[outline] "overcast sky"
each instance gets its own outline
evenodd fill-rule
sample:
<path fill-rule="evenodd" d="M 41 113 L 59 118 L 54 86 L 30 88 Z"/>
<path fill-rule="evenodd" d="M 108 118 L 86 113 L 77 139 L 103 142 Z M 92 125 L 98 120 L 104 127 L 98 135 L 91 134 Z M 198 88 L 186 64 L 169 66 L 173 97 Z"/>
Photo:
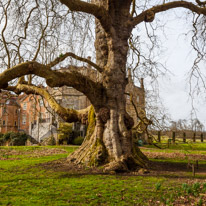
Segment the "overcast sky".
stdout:
<path fill-rule="evenodd" d="M 165 39 L 164 43 L 164 47 L 167 47 L 167 49 L 162 60 L 162 61 L 167 63 L 167 67 L 173 74 L 168 76 L 167 78 L 160 78 L 159 81 L 160 89 L 160 93 L 163 103 L 174 120 L 183 119 L 189 119 L 192 110 L 192 106 L 191 99 L 189 95 L 189 84 L 187 79 L 189 70 L 190 70 L 194 60 L 195 56 L 195 52 L 191 52 L 192 48 L 190 45 L 191 38 L 186 38 L 182 33 L 188 31 L 188 27 L 183 20 L 179 19 L 168 22 L 166 32 L 167 40 Z M 194 104 L 196 110 L 197 118 L 206 126 L 206 111 L 204 97 L 200 98 L 200 97 L 195 99 Z"/>

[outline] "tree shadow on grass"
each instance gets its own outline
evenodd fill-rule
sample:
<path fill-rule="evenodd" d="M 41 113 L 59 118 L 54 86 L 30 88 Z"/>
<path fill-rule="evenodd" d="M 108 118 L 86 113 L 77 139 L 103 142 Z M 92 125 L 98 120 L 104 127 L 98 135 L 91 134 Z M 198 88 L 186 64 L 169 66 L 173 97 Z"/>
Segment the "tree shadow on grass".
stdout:
<path fill-rule="evenodd" d="M 46 170 L 52 170 L 56 172 L 64 172 L 58 177 L 61 178 L 78 178 L 82 176 L 91 175 L 105 175 L 126 176 L 147 176 L 158 177 L 185 178 L 194 178 L 193 175 L 191 165 L 188 168 L 188 164 L 183 162 L 173 162 L 165 160 L 163 161 L 150 161 L 150 167 L 149 172 L 144 173 L 140 173 L 138 170 L 124 173 L 105 173 L 102 168 L 89 168 L 69 163 L 65 161 L 53 161 L 45 163 L 39 165 L 40 167 L 45 169 Z M 197 169 L 195 165 L 195 178 L 202 179 L 206 178 L 206 164 L 199 164 Z"/>

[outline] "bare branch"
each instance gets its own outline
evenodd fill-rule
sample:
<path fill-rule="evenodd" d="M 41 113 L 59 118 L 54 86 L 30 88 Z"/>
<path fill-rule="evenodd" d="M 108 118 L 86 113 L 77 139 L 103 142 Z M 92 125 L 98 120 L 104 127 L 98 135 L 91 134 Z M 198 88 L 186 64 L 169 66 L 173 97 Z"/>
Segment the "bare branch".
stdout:
<path fill-rule="evenodd" d="M 206 8 L 202 8 L 193 4 L 193 3 L 185 1 L 173 1 L 175 2 L 171 2 L 156 6 L 153 7 L 143 12 L 134 18 L 133 19 L 131 25 L 133 27 L 134 27 L 138 24 L 144 21 L 146 22 L 150 22 L 154 20 L 155 16 L 155 14 L 166 11 L 172 9 L 180 7 L 188 9 L 198 14 L 202 14 L 206 15 Z"/>
<path fill-rule="evenodd" d="M 10 60 L 11 59 L 10 56 L 10 52 L 8 48 L 7 43 L 5 38 L 4 33 L 7 27 L 8 21 L 8 16 L 7 11 L 9 6 L 11 2 L 11 0 L 10 0 L 7 5 L 5 9 L 4 7 L 5 21 L 5 23 L 1 33 L 2 38 L 3 42 L 6 52 L 8 60 L 7 66 L 9 69 L 11 65 Z"/>
<path fill-rule="evenodd" d="M 131 14 L 132 16 L 137 12 L 135 10 L 136 0 L 133 0 L 132 3 L 132 10 Z"/>
<path fill-rule="evenodd" d="M 34 10 L 38 8 L 38 5 L 37 0 L 36 0 L 36 4 L 35 7 L 32 8 L 29 13 L 27 18 L 26 19 L 24 30 L 24 36 L 21 37 L 20 35 L 18 39 L 19 45 L 18 47 L 17 45 L 17 54 L 19 58 L 19 63 L 21 63 L 22 58 L 20 54 L 20 48 L 21 50 L 22 41 L 20 40 L 24 39 L 24 41 L 27 37 L 27 32 L 29 24 L 30 19 L 32 14 Z"/>
<path fill-rule="evenodd" d="M 69 122 L 75 122 L 79 121 L 80 122 L 85 123 L 85 118 L 83 118 L 83 116 L 87 116 L 90 108 L 90 105 L 88 108 L 81 110 L 77 110 L 66 108 L 57 103 L 57 102 L 53 96 L 46 90 L 46 88 L 36 86 L 32 85 L 20 84 L 15 85 L 17 86 L 10 86 L 6 88 L 6 90 L 13 91 L 18 94 L 22 92 L 24 92 L 27 94 L 32 94 L 39 95 L 45 99 L 48 103 L 52 110 L 60 116 L 64 121 Z"/>
<path fill-rule="evenodd" d="M 111 23 L 110 17 L 107 11 L 103 6 L 99 6 L 91 3 L 83 2 L 85 1 L 75 0 L 60 0 L 60 2 L 68 7 L 71 11 L 82 12 L 93 15 L 94 16 L 101 22 L 101 24 L 105 30 L 105 31 L 109 31 Z"/>
<path fill-rule="evenodd" d="M 64 54 L 62 54 L 57 58 L 49 64 L 46 66 L 52 67 L 56 65 L 60 62 L 61 62 L 68 57 L 71 57 L 77 60 L 87 63 L 92 66 L 96 69 L 101 73 L 103 72 L 103 69 L 88 59 L 84 58 L 78 56 L 73 53 L 69 52 L 68 52 Z"/>
<path fill-rule="evenodd" d="M 48 86 L 53 87 L 69 86 L 74 88 L 83 93 L 89 98 L 92 103 L 93 104 L 97 104 L 102 101 L 104 88 L 101 83 L 97 82 L 95 82 L 88 77 L 85 76 L 78 72 L 72 71 L 65 72 L 51 70 L 51 68 L 45 65 L 41 64 L 37 62 L 26 62 L 4 71 L 4 72 L 0 74 L 0 89 L 7 88 L 10 81 L 16 78 L 30 74 L 34 74 L 45 79 Z"/>
<path fill-rule="evenodd" d="M 200 6 L 205 6 L 206 5 L 206 1 L 204 1 L 196 0 L 197 4 Z"/>
<path fill-rule="evenodd" d="M 34 57 L 33 60 L 34 61 L 37 59 L 39 52 L 41 48 L 41 44 L 43 37 L 44 39 L 45 32 L 49 24 L 49 17 L 47 13 L 46 20 L 46 24 L 42 30 L 40 40 L 39 38 L 38 48 L 37 49 Z"/>

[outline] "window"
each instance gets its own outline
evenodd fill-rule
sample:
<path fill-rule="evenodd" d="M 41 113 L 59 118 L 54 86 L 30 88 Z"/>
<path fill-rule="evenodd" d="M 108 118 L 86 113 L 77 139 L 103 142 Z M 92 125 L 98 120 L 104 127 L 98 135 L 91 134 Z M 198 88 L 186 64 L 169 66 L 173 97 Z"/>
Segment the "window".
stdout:
<path fill-rule="evenodd" d="M 5 127 L 6 123 L 5 120 L 3 120 L 3 124 Z"/>
<path fill-rule="evenodd" d="M 27 103 L 25 103 L 27 102 L 23 103 L 23 110 L 27 110 Z"/>
<path fill-rule="evenodd" d="M 3 110 L 3 114 L 7 113 L 6 112 L 6 107 L 4 107 Z"/>
<path fill-rule="evenodd" d="M 25 125 L 26 123 L 26 115 L 23 115 L 22 118 L 22 124 Z"/>
<path fill-rule="evenodd" d="M 137 103 L 139 103 L 140 99 L 139 95 L 137 95 Z"/>
<path fill-rule="evenodd" d="M 16 121 L 14 122 L 15 126 L 17 126 L 17 122 Z"/>
<path fill-rule="evenodd" d="M 48 120 L 49 116 L 49 112 L 47 111 L 45 114 L 45 118 L 47 118 Z"/>
<path fill-rule="evenodd" d="M 73 109 L 77 109 L 75 110 L 79 109 L 79 101 L 77 100 L 74 101 Z"/>
<path fill-rule="evenodd" d="M 70 109 L 74 109 L 74 104 L 72 103 L 67 103 L 67 105 L 66 106 Z"/>
<path fill-rule="evenodd" d="M 41 108 L 44 104 L 43 100 L 41 99 L 40 98 L 39 103 L 39 104 Z"/>
<path fill-rule="evenodd" d="M 43 119 L 44 117 L 44 113 L 40 112 L 39 115 L 39 119 Z"/>

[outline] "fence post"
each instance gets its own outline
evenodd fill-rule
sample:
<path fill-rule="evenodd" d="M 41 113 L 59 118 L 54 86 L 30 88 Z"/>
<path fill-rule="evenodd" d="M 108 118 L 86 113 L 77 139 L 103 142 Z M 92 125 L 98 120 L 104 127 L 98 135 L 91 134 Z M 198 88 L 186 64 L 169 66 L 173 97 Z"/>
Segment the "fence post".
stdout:
<path fill-rule="evenodd" d="M 161 131 L 158 131 L 158 142 L 161 142 Z"/>
<path fill-rule="evenodd" d="M 204 139 L 203 133 L 201 133 L 201 142 L 203 142 L 203 137 Z"/>
<path fill-rule="evenodd" d="M 195 164 L 193 162 L 192 167 L 193 178 L 194 176 L 195 178 Z"/>
<path fill-rule="evenodd" d="M 170 140 L 172 139 L 168 139 L 168 149 L 171 142 Z"/>
<path fill-rule="evenodd" d="M 174 144 L 175 142 L 175 132 L 173 130 L 172 135 L 172 140 Z"/>
<path fill-rule="evenodd" d="M 184 131 L 183 136 L 183 143 L 186 143 L 186 133 Z"/>
<path fill-rule="evenodd" d="M 193 138 L 193 142 L 196 142 L 196 133 L 194 131 Z"/>

